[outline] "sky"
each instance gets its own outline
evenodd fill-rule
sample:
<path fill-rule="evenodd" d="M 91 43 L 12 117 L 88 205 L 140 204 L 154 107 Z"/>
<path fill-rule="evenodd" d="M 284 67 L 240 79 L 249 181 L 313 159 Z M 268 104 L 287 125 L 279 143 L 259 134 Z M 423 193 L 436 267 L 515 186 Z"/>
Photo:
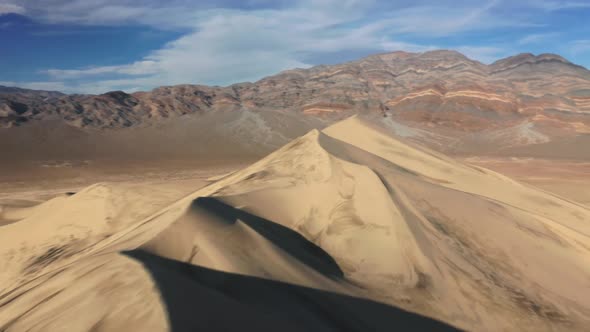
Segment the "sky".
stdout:
<path fill-rule="evenodd" d="M 590 0 L 282 0 L 225 0 L 219 1 L 189 0 L 0 0 L 0 85 L 76 93 L 102 93 L 115 90 L 130 92 L 148 90 L 164 85 L 186 84 L 227 85 L 238 82 L 253 81 L 289 69 L 344 62 L 372 54 L 400 50 L 412 52 L 422 52 L 435 49 L 453 49 L 484 63 L 520 53 L 557 53 L 578 64 L 590 69 Z"/>

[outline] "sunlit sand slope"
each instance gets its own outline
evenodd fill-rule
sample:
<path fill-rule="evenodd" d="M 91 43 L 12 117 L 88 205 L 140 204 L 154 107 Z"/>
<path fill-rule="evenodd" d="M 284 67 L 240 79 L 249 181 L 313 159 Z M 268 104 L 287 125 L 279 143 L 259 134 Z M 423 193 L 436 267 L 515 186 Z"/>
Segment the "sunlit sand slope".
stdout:
<path fill-rule="evenodd" d="M 62 197 L 21 213 L 11 212 L 11 224 L 0 227 L 0 331 L 43 330 L 69 327 L 73 330 L 123 330 L 129 326 L 155 330 L 178 329 L 177 310 L 171 306 L 158 275 L 172 263 L 152 261 L 164 258 L 192 266 L 319 290 L 377 301 L 433 318 L 463 329 L 483 331 L 520 331 L 583 330 L 590 322 L 590 211 L 586 207 L 517 182 L 492 171 L 458 162 L 423 148 L 398 141 L 358 119 L 350 118 L 322 131 L 309 132 L 247 168 L 213 179 L 211 184 L 183 198 L 173 198 L 171 194 L 105 184 L 92 186 L 70 197 Z M 333 328 L 331 317 L 358 316 L 358 331 L 372 326 L 367 315 L 339 301 L 318 317 Z M 137 250 L 150 259 L 137 261 L 119 252 Z M 191 280 L 203 286 L 202 270 L 190 270 Z M 373 322 L 380 330 L 392 330 L 391 322 Z M 231 293 L 235 300 L 246 301 L 241 292 Z M 97 288 L 117 296 L 97 295 Z"/>

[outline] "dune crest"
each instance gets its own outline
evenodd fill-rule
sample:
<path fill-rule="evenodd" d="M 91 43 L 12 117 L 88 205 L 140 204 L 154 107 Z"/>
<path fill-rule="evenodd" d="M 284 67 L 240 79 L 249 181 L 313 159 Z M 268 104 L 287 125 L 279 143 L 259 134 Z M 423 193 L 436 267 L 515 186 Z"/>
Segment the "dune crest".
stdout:
<path fill-rule="evenodd" d="M 315 129 L 244 169 L 213 179 L 211 184 L 175 202 L 165 195 L 160 197 L 112 185 L 97 185 L 39 208 L 22 220 L 0 228 L 0 330 L 17 330 L 24 327 L 34 330 L 71 326 L 80 331 L 93 322 L 101 330 L 124 329 L 125 315 L 142 316 L 134 301 L 146 295 L 149 310 L 158 313 L 142 326 L 170 329 L 156 288 L 144 269 L 118 252 L 132 250 L 219 271 L 266 279 L 378 301 L 448 323 L 459 328 L 482 331 L 513 330 L 583 330 L 590 322 L 590 208 L 522 184 L 487 169 L 468 165 L 429 150 L 400 141 L 353 116 L 320 132 Z M 133 272 L 137 289 L 119 288 L 123 294 L 136 294 L 121 303 L 128 311 L 83 313 L 110 301 L 107 297 L 75 304 L 72 299 L 89 290 L 67 287 L 74 280 L 91 277 L 90 283 L 111 290 L 121 277 L 106 271 L 120 271 L 122 263 Z M 77 311 L 78 319 L 50 314 Z M 76 270 L 95 266 L 97 273 L 85 274 Z M 25 240 L 17 237 L 28 232 L 33 234 Z M 74 326 L 69 319 L 86 324 Z M 560 282 L 554 279 L 557 270 Z"/>

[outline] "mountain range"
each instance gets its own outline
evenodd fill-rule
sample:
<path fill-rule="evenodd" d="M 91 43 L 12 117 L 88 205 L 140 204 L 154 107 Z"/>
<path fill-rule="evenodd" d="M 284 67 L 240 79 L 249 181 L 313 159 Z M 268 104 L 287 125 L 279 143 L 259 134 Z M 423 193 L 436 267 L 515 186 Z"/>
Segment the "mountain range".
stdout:
<path fill-rule="evenodd" d="M 486 65 L 454 51 L 440 50 L 421 53 L 396 52 L 372 55 L 359 60 L 335 65 L 322 65 L 309 68 L 288 70 L 252 83 L 239 83 L 225 87 L 196 85 L 165 86 L 146 92 L 125 93 L 119 90 L 98 95 L 63 94 L 59 92 L 0 87 L 0 148 L 10 149 L 12 157 L 81 158 L 113 154 L 124 155 L 175 153 L 163 148 L 174 143 L 190 141 L 194 149 L 180 149 L 185 154 L 208 150 L 202 142 L 213 141 L 223 150 L 239 144 L 240 150 L 261 156 L 309 130 L 323 127 L 354 114 L 378 124 L 398 136 L 413 140 L 452 155 L 491 154 L 590 159 L 590 152 L 572 151 L 571 147 L 590 144 L 590 71 L 555 54 L 520 54 Z M 109 146 L 108 152 L 99 146 Z"/>

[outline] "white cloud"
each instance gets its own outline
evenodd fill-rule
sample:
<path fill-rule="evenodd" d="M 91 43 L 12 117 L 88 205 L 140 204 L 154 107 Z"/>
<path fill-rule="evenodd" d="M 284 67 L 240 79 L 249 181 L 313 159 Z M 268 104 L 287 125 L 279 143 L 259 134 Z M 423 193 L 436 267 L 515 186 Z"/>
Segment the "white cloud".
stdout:
<path fill-rule="evenodd" d="M 290 8 L 269 10 L 213 10 L 199 11 L 192 31 L 148 55 L 142 60 L 124 65 L 75 69 L 49 69 L 44 72 L 54 79 L 72 83 L 69 91 L 100 92 L 117 89 L 129 90 L 136 89 L 148 89 L 156 86 L 189 83 L 199 83 L 217 85 L 225 85 L 236 82 L 253 81 L 286 69 L 310 66 L 304 61 L 305 55 L 360 50 L 389 51 L 401 50 L 419 52 L 436 49 L 436 45 L 410 43 L 398 40 L 394 35 L 405 33 L 425 33 L 435 31 L 439 34 L 449 34 L 466 29 L 495 5 L 495 0 L 481 7 L 459 9 L 450 11 L 439 8 L 427 8 L 411 9 L 369 22 L 357 21 L 364 16 L 369 5 L 365 1 L 355 0 L 342 1 L 324 0 L 306 2 Z M 463 47 L 464 51 L 482 61 L 488 61 L 493 55 L 501 52 L 494 48 Z M 107 74 L 122 77 L 117 79 L 100 80 Z M 419 31 L 413 28 L 421 22 L 425 23 Z M 438 20 L 433 18 L 438 13 Z M 432 22 L 439 22 L 432 27 Z"/>
<path fill-rule="evenodd" d="M 25 9 L 23 7 L 16 4 L 8 3 L 1 3 L 0 1 L 0 15 L 13 13 L 18 14 L 23 14 L 25 13 Z"/>
<path fill-rule="evenodd" d="M 146 60 L 138 61 L 128 65 L 94 67 L 82 69 L 48 69 L 40 72 L 46 74 L 56 79 L 72 79 L 109 74 L 136 75 L 144 75 L 157 73 L 156 63 L 154 61 Z"/>
<path fill-rule="evenodd" d="M 518 44 L 523 45 L 534 44 L 546 41 L 549 39 L 556 37 L 560 34 L 559 33 L 553 32 L 549 33 L 546 33 L 530 34 L 523 37 L 517 41 Z"/>
<path fill-rule="evenodd" d="M 389 15 L 389 19 L 385 22 L 389 28 L 400 33 L 411 33 L 435 36 L 452 34 L 466 29 L 473 30 L 480 28 L 482 23 L 489 25 L 504 25 L 503 20 L 496 18 L 491 19 L 488 12 L 499 1 L 491 1 L 484 5 L 475 7 L 467 6 L 429 6 L 413 7 L 397 10 Z"/>
<path fill-rule="evenodd" d="M 527 1 L 527 4 L 534 7 L 540 8 L 544 10 L 551 11 L 563 10 L 585 8 L 590 8 L 590 3 L 586 1 L 579 1 L 557 0 L 534 0 L 530 1 Z"/>
<path fill-rule="evenodd" d="M 104 92 L 110 90 L 145 90 L 156 86 L 189 83 L 226 85 L 235 82 L 252 81 L 286 69 L 309 66 L 305 59 L 324 54 L 367 51 L 390 51 L 401 50 L 419 52 L 445 47 L 445 39 L 463 33 L 509 27 L 535 27 L 535 23 L 521 17 L 506 18 L 495 11 L 506 3 L 499 0 L 485 1 L 441 1 L 433 5 L 423 5 L 424 1 L 418 1 L 419 5 L 411 5 L 410 1 L 397 1 L 385 10 L 376 12 L 376 1 L 350 0 L 300 0 L 275 9 L 228 9 L 210 8 L 197 1 L 171 0 L 167 2 L 127 0 L 49 0 L 45 1 L 19 0 L 28 15 L 44 22 L 87 24 L 143 24 L 162 29 L 181 29 L 186 32 L 183 36 L 150 53 L 138 61 L 112 66 L 96 66 L 81 68 L 52 68 L 42 71 L 53 81 L 59 81 L 67 92 Z M 505 48 L 495 44 L 491 46 L 464 45 L 455 48 L 470 57 L 487 63 L 507 54 Z M 532 34 L 521 39 L 524 45 L 540 39 L 542 34 Z M 406 42 L 411 38 L 424 38 L 430 42 Z M 554 8 L 557 1 L 544 1 L 546 8 Z M 574 5 L 559 1 L 560 6 Z"/>
<path fill-rule="evenodd" d="M 413 6 L 392 11 L 385 15 L 386 18 L 377 22 L 393 33 L 424 37 L 443 37 L 452 36 L 466 32 L 482 31 L 503 28 L 528 28 L 542 26 L 529 18 L 517 17 L 510 17 L 499 15 L 494 11 L 501 6 L 501 0 L 493 0 L 469 5 L 462 5 L 453 3 L 439 2 L 435 5 L 419 6 Z"/>
<path fill-rule="evenodd" d="M 136 24 L 143 24 L 157 26 L 161 28 L 171 28 L 186 27 L 194 22 L 194 6 L 186 6 L 187 2 L 180 0 L 169 0 L 163 3 L 153 0 L 42 0 L 4 0 L 13 6 L 17 6 L 26 11 L 27 15 L 36 20 L 48 23 L 57 23 L 91 25 Z"/>

